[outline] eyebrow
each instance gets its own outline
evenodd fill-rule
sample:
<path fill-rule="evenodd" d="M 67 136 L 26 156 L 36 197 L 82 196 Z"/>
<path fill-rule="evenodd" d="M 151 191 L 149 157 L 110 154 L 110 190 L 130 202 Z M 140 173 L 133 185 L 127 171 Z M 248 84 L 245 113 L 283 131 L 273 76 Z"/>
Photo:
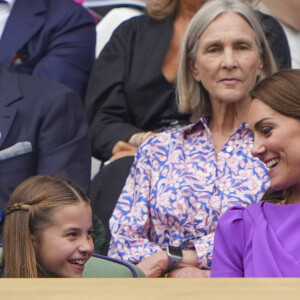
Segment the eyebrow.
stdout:
<path fill-rule="evenodd" d="M 69 227 L 65 228 L 65 231 L 81 231 L 81 228 L 77 227 Z M 87 229 L 89 230 L 93 230 L 93 225 L 92 225 Z"/>
<path fill-rule="evenodd" d="M 255 123 L 254 128 L 257 130 L 260 128 L 262 123 L 266 120 L 272 119 L 270 118 L 264 118 Z"/>
<path fill-rule="evenodd" d="M 235 45 L 244 44 L 250 45 L 252 44 L 252 40 L 251 39 L 243 38 L 238 37 L 233 40 L 233 44 Z M 213 39 L 209 40 L 208 41 L 203 43 L 203 46 L 206 47 L 213 45 L 218 45 L 222 44 L 222 42 L 218 37 L 217 39 Z"/>

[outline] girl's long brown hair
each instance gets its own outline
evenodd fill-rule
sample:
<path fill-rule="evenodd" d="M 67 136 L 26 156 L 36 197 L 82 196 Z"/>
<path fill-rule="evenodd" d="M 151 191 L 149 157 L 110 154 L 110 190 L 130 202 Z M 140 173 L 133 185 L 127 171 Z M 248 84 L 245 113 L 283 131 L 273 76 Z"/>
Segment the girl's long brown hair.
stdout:
<path fill-rule="evenodd" d="M 79 202 L 84 202 L 89 205 L 89 199 L 85 196 L 83 192 L 67 180 L 40 175 L 29 178 L 17 187 L 12 194 L 9 200 L 4 223 L 2 236 L 3 238 L 3 245 L 2 268 L 4 268 L 4 277 L 28 278 L 47 277 L 47 271 L 41 266 L 37 260 L 32 240 L 32 236 L 37 237 L 42 233 L 45 228 L 54 223 L 54 209 L 62 205 L 66 205 L 75 204 Z"/>

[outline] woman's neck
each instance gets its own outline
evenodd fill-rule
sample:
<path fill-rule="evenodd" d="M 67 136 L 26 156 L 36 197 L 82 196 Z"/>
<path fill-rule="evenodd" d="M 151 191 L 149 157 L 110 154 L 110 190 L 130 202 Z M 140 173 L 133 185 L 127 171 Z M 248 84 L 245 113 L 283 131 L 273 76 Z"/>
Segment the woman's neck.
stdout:
<path fill-rule="evenodd" d="M 220 102 L 216 103 L 212 103 L 212 116 L 209 123 L 208 127 L 209 127 L 211 131 L 230 132 L 227 134 L 227 138 L 239 125 L 247 120 L 250 103 L 250 99 L 245 101 L 241 101 L 227 104 L 228 103 Z"/>
<path fill-rule="evenodd" d="M 230 136 L 241 124 L 247 120 L 248 112 L 250 104 L 250 101 L 247 101 L 247 103 L 242 103 L 238 102 L 229 104 L 219 103 L 217 105 L 213 105 L 213 110 L 212 108 L 213 113 L 208 125 L 212 135 L 214 144 L 215 146 L 215 150 L 217 153 L 220 152 L 223 146 Z"/>

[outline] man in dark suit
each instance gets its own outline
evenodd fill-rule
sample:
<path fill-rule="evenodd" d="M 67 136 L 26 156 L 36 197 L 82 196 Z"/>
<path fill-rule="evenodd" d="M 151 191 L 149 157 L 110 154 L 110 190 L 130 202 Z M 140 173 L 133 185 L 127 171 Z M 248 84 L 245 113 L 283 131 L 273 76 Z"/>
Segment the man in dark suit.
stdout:
<path fill-rule="evenodd" d="M 0 42 L 0 63 L 10 68 L 12 68 L 20 72 L 50 79 L 64 84 L 78 92 L 83 100 L 87 83 L 94 60 L 95 56 L 95 21 L 88 11 L 84 8 L 71 0 L 5 0 L 0 6 L 7 10 L 8 16 L 2 35 Z"/>
<path fill-rule="evenodd" d="M 62 173 L 87 192 L 90 182 L 90 170 L 91 160 L 90 145 L 88 137 L 88 129 L 81 100 L 76 93 L 64 85 L 44 79 L 23 74 L 12 71 L 0 65 L 0 209 L 5 208 L 9 197 L 14 188 L 22 181 L 28 177 L 38 174 L 54 175 Z"/>

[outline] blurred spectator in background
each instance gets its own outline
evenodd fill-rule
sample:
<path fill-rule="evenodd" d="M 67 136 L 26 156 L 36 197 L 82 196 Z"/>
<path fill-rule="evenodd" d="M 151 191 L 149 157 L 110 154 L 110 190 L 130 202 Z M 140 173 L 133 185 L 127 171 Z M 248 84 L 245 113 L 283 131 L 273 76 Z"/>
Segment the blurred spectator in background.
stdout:
<path fill-rule="evenodd" d="M 63 174 L 86 192 L 89 192 L 90 176 L 90 160 L 91 156 L 87 122 L 85 118 L 82 102 L 77 94 L 69 88 L 61 84 L 41 78 L 31 76 L 10 70 L 0 64 L 0 209 L 6 207 L 10 194 L 19 183 L 31 176 L 39 174 L 50 175 Z"/>
<path fill-rule="evenodd" d="M 96 13 L 96 12 L 91 9 L 87 8 L 87 9 L 94 18 L 96 24 L 101 20 L 101 16 Z M 82 5 L 83 5 L 84 1 L 85 0 L 73 0 L 73 1 L 78 3 Z"/>
<path fill-rule="evenodd" d="M 10 68 L 23 73 L 35 75 L 65 84 L 77 92 L 83 99 L 85 94 L 86 87 L 95 56 L 95 22 L 93 18 L 87 11 L 87 10 L 71 0 L 29 0 L 6 0 L 0 4 L 1 25 L 0 30 L 1 37 L 0 44 L 0 63 Z"/>
<path fill-rule="evenodd" d="M 300 69 L 300 0 L 261 0 L 258 4 L 258 9 L 263 12 L 273 15 L 277 20 L 279 20 L 284 30 L 287 37 L 290 49 L 292 61 L 292 68 Z"/>

